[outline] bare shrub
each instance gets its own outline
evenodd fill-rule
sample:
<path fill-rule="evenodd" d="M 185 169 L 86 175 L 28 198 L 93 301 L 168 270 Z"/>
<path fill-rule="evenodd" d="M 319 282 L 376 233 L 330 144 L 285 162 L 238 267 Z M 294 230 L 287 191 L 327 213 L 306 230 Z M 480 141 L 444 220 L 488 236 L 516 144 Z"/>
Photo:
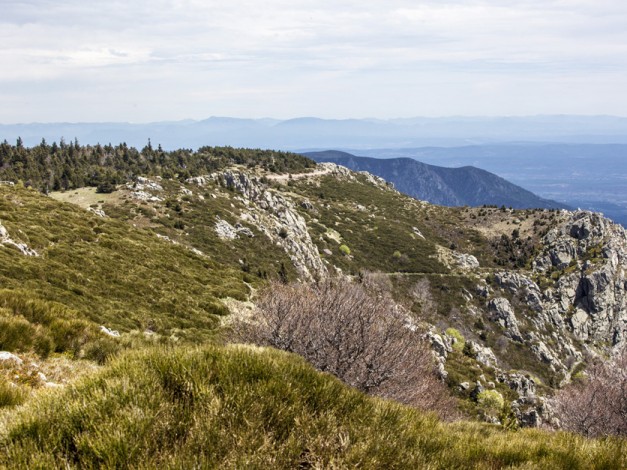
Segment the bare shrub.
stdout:
<path fill-rule="evenodd" d="M 409 292 L 414 301 L 418 303 L 423 314 L 430 314 L 436 310 L 437 306 L 435 301 L 434 301 L 429 280 L 426 278 L 422 278 L 416 282 Z"/>
<path fill-rule="evenodd" d="M 366 393 L 393 399 L 416 407 L 437 411 L 442 417 L 452 417 L 456 412 L 456 404 L 445 385 L 435 377 L 433 356 L 428 346 L 408 317 L 382 288 L 381 280 L 369 276 L 368 283 L 373 289 L 368 291 L 363 285 L 341 280 L 327 280 L 315 285 L 272 283 L 261 295 L 257 303 L 257 322 L 246 325 L 237 325 L 241 335 L 240 339 L 299 354 L 319 370 L 333 374 L 344 382 Z"/>
<path fill-rule="evenodd" d="M 627 436 L 627 350 L 624 350 L 611 361 L 604 363 L 598 362 L 589 368 L 585 378 L 569 385 L 559 392 L 551 402 L 553 410 L 559 419 L 562 428 L 580 433 L 589 437 L 595 437 L 611 435 Z"/>

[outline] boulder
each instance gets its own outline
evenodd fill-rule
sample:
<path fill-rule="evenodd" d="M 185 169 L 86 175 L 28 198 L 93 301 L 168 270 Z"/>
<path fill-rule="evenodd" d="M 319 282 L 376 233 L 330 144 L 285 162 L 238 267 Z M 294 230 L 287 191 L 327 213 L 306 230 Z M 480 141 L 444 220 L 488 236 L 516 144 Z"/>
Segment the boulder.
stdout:
<path fill-rule="evenodd" d="M 24 361 L 16 355 L 10 352 L 4 351 L 0 351 L 0 362 L 12 362 L 17 365 L 21 365 Z"/>

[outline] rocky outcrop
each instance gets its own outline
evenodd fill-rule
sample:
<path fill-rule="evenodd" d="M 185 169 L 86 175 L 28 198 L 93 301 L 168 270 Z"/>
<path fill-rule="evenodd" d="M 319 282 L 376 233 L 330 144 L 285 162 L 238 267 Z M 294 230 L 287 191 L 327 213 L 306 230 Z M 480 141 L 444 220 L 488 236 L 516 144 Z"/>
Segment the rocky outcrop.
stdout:
<path fill-rule="evenodd" d="M 564 318 L 566 327 L 578 338 L 585 341 L 602 342 L 610 341 L 612 345 L 617 346 L 625 343 L 627 327 L 627 277 L 625 271 L 627 267 L 627 234 L 623 228 L 598 214 L 585 211 L 579 211 L 569 215 L 560 226 L 550 231 L 544 238 L 545 251 L 535 260 L 534 267 L 537 273 L 546 273 L 550 269 L 562 272 L 555 289 L 545 292 L 542 305 L 543 311 L 552 312 Z M 546 259 L 551 259 L 547 267 Z"/>
<path fill-rule="evenodd" d="M 478 362 L 489 367 L 498 367 L 499 362 L 491 348 L 483 346 L 477 342 L 468 339 L 467 344 L 469 348 L 469 354 Z"/>
<path fill-rule="evenodd" d="M 453 257 L 458 266 L 464 269 L 475 269 L 480 267 L 479 262 L 475 256 L 469 254 L 453 252 Z"/>
<path fill-rule="evenodd" d="M 505 335 L 515 341 L 522 342 L 523 339 L 518 326 L 518 322 L 510 303 L 506 298 L 496 298 L 488 301 L 488 319 L 499 324 L 505 331 Z"/>
<path fill-rule="evenodd" d="M 163 201 L 163 198 L 154 194 L 154 193 L 163 191 L 163 187 L 157 182 L 144 177 L 137 177 L 134 183 L 127 183 L 126 187 L 131 191 L 130 194 L 132 198 L 140 201 L 155 202 L 159 202 Z"/>
<path fill-rule="evenodd" d="M 296 203 L 271 189 L 257 177 L 243 171 L 230 169 L 221 172 L 189 179 L 188 182 L 201 186 L 205 185 L 209 182 L 214 182 L 230 190 L 240 194 L 247 210 L 239 216 L 242 221 L 254 226 L 275 243 L 281 246 L 286 252 L 302 278 L 308 280 L 326 275 L 327 271 L 316 246 L 311 239 L 305 219 L 296 211 Z M 240 224 L 234 226 L 221 219 L 216 222 L 215 230 L 222 239 L 233 239 L 242 235 L 250 237 L 254 235 L 251 230 Z M 341 168 L 333 168 L 332 171 L 342 172 Z"/>
<path fill-rule="evenodd" d="M 24 243 L 18 242 L 12 239 L 9 234 L 7 229 L 0 223 L 0 244 L 13 247 L 19 251 L 26 256 L 40 256 L 37 252 Z"/>

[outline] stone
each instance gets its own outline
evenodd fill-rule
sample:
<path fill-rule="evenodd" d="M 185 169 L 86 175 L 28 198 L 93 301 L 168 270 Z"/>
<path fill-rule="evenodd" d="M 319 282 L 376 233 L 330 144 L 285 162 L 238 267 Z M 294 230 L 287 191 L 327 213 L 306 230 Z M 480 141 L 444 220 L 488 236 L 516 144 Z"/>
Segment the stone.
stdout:
<path fill-rule="evenodd" d="M 458 265 L 462 268 L 467 269 L 472 269 L 479 268 L 480 265 L 476 257 L 472 255 L 463 253 L 458 253 L 454 252 L 453 257 Z"/>
<path fill-rule="evenodd" d="M 239 237 L 238 233 L 234 226 L 218 217 L 216 217 L 217 220 L 214 226 L 215 233 L 222 239 L 227 240 L 233 240 Z"/>
<path fill-rule="evenodd" d="M 427 337 L 431 344 L 433 350 L 437 356 L 446 359 L 448 354 L 453 351 L 451 345 L 444 341 L 443 337 L 436 333 L 428 332 Z"/>
<path fill-rule="evenodd" d="M 249 238 L 253 238 L 254 234 L 250 228 L 244 226 L 239 223 L 236 223 L 234 227 L 237 233 L 241 235 L 245 236 Z"/>
<path fill-rule="evenodd" d="M 507 336 L 516 341 L 520 342 L 524 341 L 519 329 L 517 320 L 513 310 L 508 300 L 504 298 L 496 298 L 488 301 L 489 320 L 498 323 L 501 327 L 505 329 Z"/>
<path fill-rule="evenodd" d="M 4 351 L 0 351 L 0 362 L 12 362 L 17 365 L 22 365 L 23 361 L 23 360 L 16 355 L 10 352 Z"/>
<path fill-rule="evenodd" d="M 479 362 L 489 367 L 498 367 L 498 361 L 494 353 L 491 348 L 480 346 L 482 345 L 472 340 L 468 340 L 467 343 L 469 347 L 471 353 L 474 358 Z"/>
<path fill-rule="evenodd" d="M 425 239 L 424 235 L 421 232 L 417 227 L 412 227 L 412 230 L 415 235 L 423 239 Z"/>
<path fill-rule="evenodd" d="M 112 330 L 103 325 L 100 326 L 100 331 L 105 334 L 112 337 L 120 337 L 120 333 L 118 331 L 114 330 Z"/>
<path fill-rule="evenodd" d="M 497 381 L 508 386 L 520 396 L 518 397 L 535 398 L 536 394 L 536 385 L 534 380 L 529 377 L 522 374 L 516 373 L 506 374 L 502 373 L 497 375 Z"/>
<path fill-rule="evenodd" d="M 39 255 L 36 251 L 30 248 L 27 244 L 23 243 L 17 242 L 10 237 L 7 229 L 0 223 L 0 244 L 11 246 L 15 248 L 19 251 L 25 256 L 29 256 L 38 257 Z"/>
<path fill-rule="evenodd" d="M 104 211 L 102 209 L 89 207 L 87 210 L 98 216 L 102 218 L 106 217 L 106 215 Z"/>

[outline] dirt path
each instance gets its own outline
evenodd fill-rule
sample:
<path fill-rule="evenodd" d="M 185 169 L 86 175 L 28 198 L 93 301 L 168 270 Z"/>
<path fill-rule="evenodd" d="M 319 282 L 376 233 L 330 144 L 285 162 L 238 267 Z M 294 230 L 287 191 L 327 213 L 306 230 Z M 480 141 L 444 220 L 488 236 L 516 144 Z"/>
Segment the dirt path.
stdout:
<path fill-rule="evenodd" d="M 332 169 L 327 167 L 316 171 L 306 173 L 288 174 L 269 174 L 265 176 L 269 180 L 278 181 L 280 182 L 287 181 L 290 179 L 294 180 L 298 179 L 302 179 L 312 177 L 322 176 L 331 173 Z"/>

